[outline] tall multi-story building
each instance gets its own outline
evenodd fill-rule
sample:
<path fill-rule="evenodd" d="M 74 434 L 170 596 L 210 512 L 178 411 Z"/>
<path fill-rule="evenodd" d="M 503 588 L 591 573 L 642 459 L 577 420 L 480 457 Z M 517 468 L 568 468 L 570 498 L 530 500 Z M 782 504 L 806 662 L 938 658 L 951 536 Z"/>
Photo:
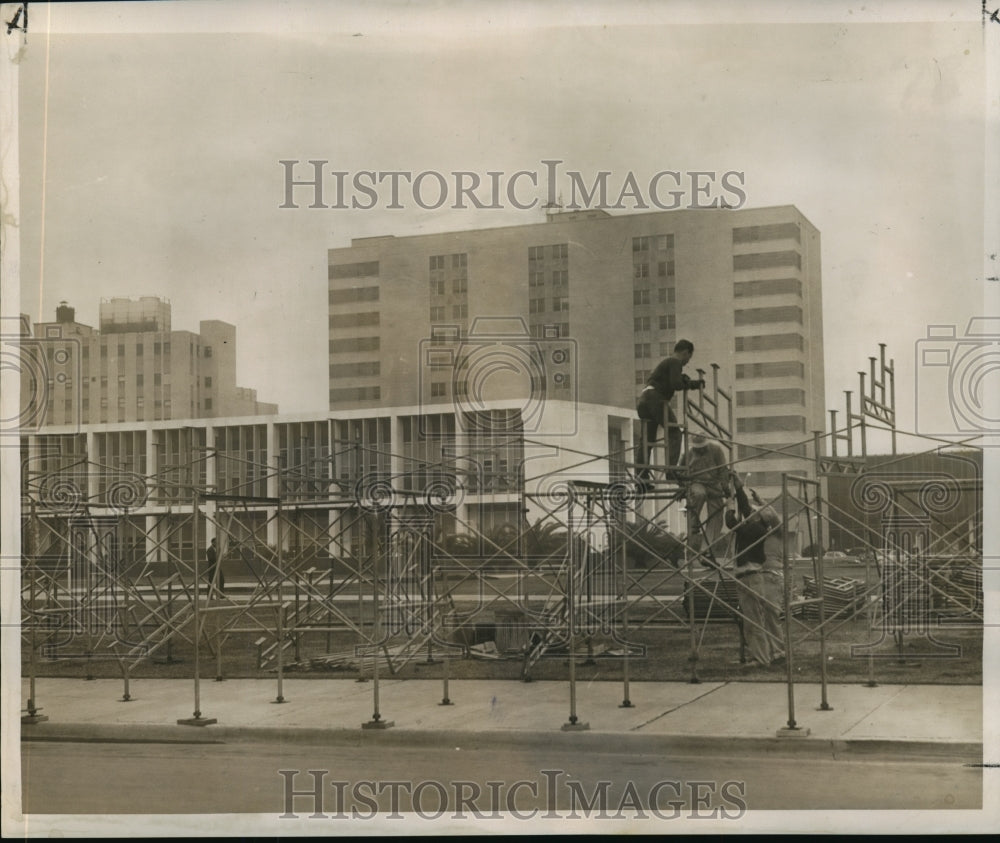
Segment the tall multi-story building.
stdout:
<path fill-rule="evenodd" d="M 47 355 L 44 363 L 22 374 L 23 404 L 27 407 L 38 404 L 31 416 L 41 425 L 93 424 L 277 414 L 277 405 L 258 401 L 255 390 L 236 386 L 236 328 L 219 320 L 201 320 L 199 333 L 171 330 L 170 302 L 150 295 L 138 299 L 114 298 L 101 301 L 99 330 L 76 321 L 74 308 L 64 302 L 57 308 L 55 321 L 34 324 L 34 353 Z"/>
<path fill-rule="evenodd" d="M 604 483 L 620 480 L 640 434 L 634 401 L 652 368 L 683 336 L 697 346 L 689 373 L 704 369 L 711 388 L 693 402 L 716 398 L 732 459 L 766 497 L 779 491 L 782 473 L 816 476 L 812 431 L 825 429 L 819 233 L 793 206 L 749 210 L 699 210 L 612 216 L 597 210 L 551 214 L 543 224 L 406 237 L 369 237 L 329 252 L 329 410 L 319 413 L 251 419 L 263 406 L 225 408 L 235 388 L 233 326 L 202 321 L 200 334 L 171 331 L 165 303 L 106 302 L 99 331 L 75 322 L 71 308 L 61 308 L 56 322 L 36 326 L 36 337 L 77 338 L 85 390 L 61 384 L 51 389 L 50 427 L 21 431 L 24 487 L 52 511 L 58 482 L 67 479 L 95 511 L 121 512 L 121 489 L 142 487 L 125 516 L 149 554 L 189 559 L 208 531 L 305 551 L 312 542 L 331 558 L 349 554 L 365 540 L 365 511 L 433 517 L 437 536 L 465 534 L 507 536 L 528 524 L 567 523 L 566 492 L 576 480 Z M 199 528 L 192 523 L 193 495 L 199 488 L 241 499 L 240 512 L 217 514 Z M 66 395 L 89 401 L 78 425 L 60 404 Z M 665 515 L 670 530 L 685 530 L 679 506 Z M 283 503 L 281 528 L 274 501 Z"/>
<path fill-rule="evenodd" d="M 806 444 L 825 424 L 822 310 L 819 232 L 794 206 L 781 206 L 757 209 L 683 210 L 613 216 L 601 210 L 549 213 L 545 223 L 404 237 L 386 236 L 354 239 L 349 247 L 329 249 L 329 362 L 331 412 L 380 407 L 418 407 L 422 413 L 475 408 L 497 401 L 543 397 L 550 425 L 584 405 L 618 408 L 623 419 L 633 415 L 635 397 L 653 368 L 684 337 L 697 347 L 689 372 L 700 368 L 731 397 L 733 458 L 759 488 L 779 486 L 781 472 L 810 473 Z M 623 439 L 634 441 L 634 433 L 622 429 Z"/>

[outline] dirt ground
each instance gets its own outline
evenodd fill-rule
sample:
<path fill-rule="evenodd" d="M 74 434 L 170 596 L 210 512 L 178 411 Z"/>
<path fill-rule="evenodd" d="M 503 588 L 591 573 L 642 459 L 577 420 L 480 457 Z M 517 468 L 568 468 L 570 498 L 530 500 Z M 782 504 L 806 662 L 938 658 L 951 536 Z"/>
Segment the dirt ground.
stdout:
<path fill-rule="evenodd" d="M 733 620 L 713 620 L 689 625 L 635 626 L 616 641 L 607 636 L 578 636 L 575 640 L 576 675 L 579 681 L 622 681 L 627 670 L 630 681 L 786 681 L 786 663 L 763 667 L 740 663 L 740 631 Z M 831 625 L 825 643 L 826 677 L 832 684 L 875 681 L 881 684 L 982 684 L 982 627 L 949 627 L 897 636 L 891 631 L 871 630 L 863 618 Z M 393 663 L 380 662 L 380 676 L 432 679 L 443 675 L 442 657 L 447 656 L 450 679 L 500 678 L 523 679 L 525 658 L 514 646 L 528 639 L 528 630 L 508 630 L 505 653 L 497 649 L 490 627 L 481 627 L 462 636 L 471 647 L 432 645 L 404 654 L 400 639 L 385 642 Z M 361 677 L 371 675 L 370 648 L 359 657 L 356 633 L 312 631 L 291 638 L 283 656 L 283 672 L 297 678 Z M 260 634 L 237 632 L 224 636 L 219 657 L 218 640 L 208 626 L 198 654 L 202 678 L 258 678 L 276 674 L 274 654 L 261 656 L 267 645 Z M 89 659 L 81 646 L 46 654 L 37 649 L 34 670 L 38 677 L 121 678 L 124 665 L 112 653 L 96 649 Z M 195 667 L 191 639 L 177 635 L 169 648 L 162 646 L 150 656 L 134 661 L 129 669 L 132 678 L 191 678 Z M 821 643 L 814 623 L 805 626 L 796 620 L 792 626 L 792 670 L 797 681 L 820 681 Z M 553 645 L 527 672 L 533 680 L 556 680 L 568 677 L 569 655 L 566 646 Z M 28 646 L 23 647 L 22 676 L 28 676 L 31 669 Z M 633 645 L 626 661 L 622 639 Z"/>

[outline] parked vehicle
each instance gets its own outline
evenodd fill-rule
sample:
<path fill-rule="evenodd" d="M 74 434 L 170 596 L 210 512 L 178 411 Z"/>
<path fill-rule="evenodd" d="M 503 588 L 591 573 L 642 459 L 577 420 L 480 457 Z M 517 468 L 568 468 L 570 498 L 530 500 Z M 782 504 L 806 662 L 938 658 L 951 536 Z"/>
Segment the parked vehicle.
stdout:
<path fill-rule="evenodd" d="M 873 564 L 879 564 L 884 561 L 885 555 L 883 551 L 874 548 L 862 546 L 850 549 L 846 553 L 857 563 L 862 565 L 870 563 Z"/>

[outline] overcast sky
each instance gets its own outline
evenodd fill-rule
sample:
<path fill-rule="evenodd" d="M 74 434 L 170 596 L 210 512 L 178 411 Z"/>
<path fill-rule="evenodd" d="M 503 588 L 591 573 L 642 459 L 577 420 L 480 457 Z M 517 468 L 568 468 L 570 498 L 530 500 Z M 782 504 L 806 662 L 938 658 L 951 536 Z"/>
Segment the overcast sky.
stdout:
<path fill-rule="evenodd" d="M 489 172 L 542 171 L 542 159 L 556 158 L 589 178 L 606 169 L 616 184 L 631 170 L 643 182 L 660 170 L 742 171 L 748 207 L 793 204 L 821 231 L 828 407 L 838 407 L 881 340 L 896 360 L 900 426 L 914 428 L 915 345 L 930 323 L 964 325 L 984 308 L 984 34 L 974 4 L 873 3 L 853 14 L 846 4 L 807 4 L 812 23 L 764 20 L 768 7 L 741 6 L 736 24 L 729 4 L 651 4 L 427 4 L 423 13 L 401 4 L 286 6 L 281 11 L 253 4 L 149 4 L 135 15 L 127 4 L 32 6 L 30 38 L 20 60 L 21 311 L 50 320 L 60 299 L 75 305 L 79 321 L 96 325 L 100 297 L 158 294 L 171 299 L 174 329 L 196 330 L 200 319 L 224 319 L 238 328 L 238 380 L 288 412 L 326 409 L 327 403 L 326 250 L 372 234 L 409 234 L 542 221 L 541 209 L 423 210 L 406 193 L 403 209 L 338 210 L 278 208 L 284 198 L 282 159 L 328 159 L 328 169 Z M 928 22 L 887 20 L 903 8 Z M 819 8 L 854 22 L 823 23 Z"/>

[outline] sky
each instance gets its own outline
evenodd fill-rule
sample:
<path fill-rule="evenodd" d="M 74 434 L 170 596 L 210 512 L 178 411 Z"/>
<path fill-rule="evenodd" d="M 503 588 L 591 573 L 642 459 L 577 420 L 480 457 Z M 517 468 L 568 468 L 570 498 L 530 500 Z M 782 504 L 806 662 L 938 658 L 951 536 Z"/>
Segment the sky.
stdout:
<path fill-rule="evenodd" d="M 284 160 L 328 160 L 327 170 L 477 172 L 543 171 L 542 160 L 555 159 L 589 179 L 608 170 L 614 185 L 633 171 L 641 184 L 660 170 L 742 172 L 747 207 L 794 204 L 821 231 L 827 406 L 839 409 L 881 341 L 896 364 L 899 427 L 944 432 L 954 429 L 943 400 L 926 400 L 942 377 L 916 364 L 928 325 L 954 325 L 960 338 L 970 317 L 984 314 L 985 155 L 985 30 L 972 3 L 800 4 L 793 22 L 787 4 L 659 3 L 506 4 L 478 3 L 280 5 L 170 2 L 153 4 L 57 4 L 32 8 L 32 30 L 19 56 L 21 311 L 49 320 L 62 299 L 75 306 L 79 322 L 97 325 L 100 297 L 162 295 L 171 300 L 174 329 L 197 330 L 200 319 L 221 319 L 237 325 L 238 381 L 288 413 L 327 409 L 326 250 L 368 235 L 411 234 L 541 222 L 541 208 L 423 209 L 404 191 L 403 208 L 388 209 L 385 188 L 372 209 L 284 208 Z"/>

